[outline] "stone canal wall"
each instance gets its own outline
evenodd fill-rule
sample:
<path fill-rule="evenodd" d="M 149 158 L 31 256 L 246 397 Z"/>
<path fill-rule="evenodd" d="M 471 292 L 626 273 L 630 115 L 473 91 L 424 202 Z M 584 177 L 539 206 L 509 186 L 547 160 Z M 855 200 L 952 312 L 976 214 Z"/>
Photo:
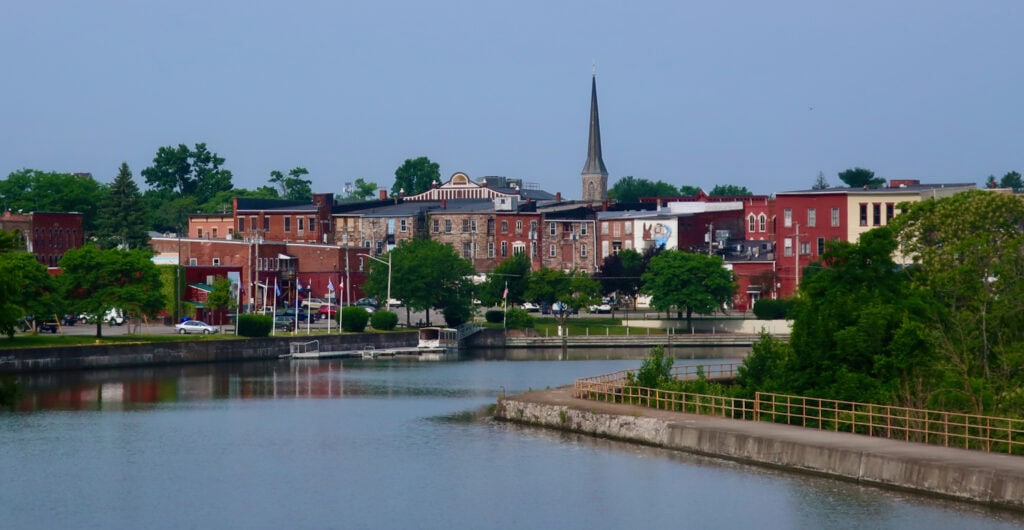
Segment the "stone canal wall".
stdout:
<path fill-rule="evenodd" d="M 867 484 L 936 495 L 1024 511 L 1024 457 L 948 448 L 761 422 L 734 420 L 577 399 L 572 396 L 570 387 L 499 399 L 495 415 L 497 419 L 627 441 L 743 462 L 813 473 Z"/>
<path fill-rule="evenodd" d="M 337 351 L 363 349 L 370 346 L 379 349 L 417 346 L 418 337 L 415 331 L 394 333 L 368 333 L 333 335 L 266 337 L 268 338 L 204 339 L 135 344 L 111 344 L 65 347 L 10 349 L 0 350 L 0 373 L 9 373 L 56 370 L 74 370 L 185 363 L 226 362 L 275 359 L 289 352 L 289 343 L 318 340 L 320 351 Z"/>

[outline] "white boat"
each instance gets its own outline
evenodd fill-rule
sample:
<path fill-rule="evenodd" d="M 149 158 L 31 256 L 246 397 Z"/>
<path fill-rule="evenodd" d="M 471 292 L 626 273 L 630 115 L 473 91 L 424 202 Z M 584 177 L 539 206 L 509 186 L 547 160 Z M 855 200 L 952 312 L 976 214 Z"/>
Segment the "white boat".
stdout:
<path fill-rule="evenodd" d="M 423 360 L 446 360 L 457 358 L 458 354 L 458 333 L 457 329 L 436 327 L 424 327 L 419 330 L 418 342 L 417 349 L 419 358 Z"/>

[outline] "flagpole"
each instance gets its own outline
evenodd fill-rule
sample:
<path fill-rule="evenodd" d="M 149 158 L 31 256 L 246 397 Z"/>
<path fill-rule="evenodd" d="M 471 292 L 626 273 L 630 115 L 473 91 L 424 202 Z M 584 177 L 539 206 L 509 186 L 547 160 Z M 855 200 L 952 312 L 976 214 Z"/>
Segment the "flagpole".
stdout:
<path fill-rule="evenodd" d="M 234 331 L 234 333 L 237 337 L 238 333 L 239 321 L 240 310 L 241 292 L 243 291 L 241 278 L 240 277 L 237 285 L 236 296 L 236 313 Z"/>
<path fill-rule="evenodd" d="M 307 335 L 311 334 L 311 313 L 310 313 L 308 305 L 307 306 Z M 311 279 L 308 279 L 307 288 L 311 288 Z"/>
<path fill-rule="evenodd" d="M 298 320 L 298 310 L 299 306 L 298 302 L 299 292 L 301 285 L 300 280 L 296 274 L 295 291 L 294 302 L 295 314 L 296 328 L 293 333 L 298 336 L 298 330 L 297 326 L 301 324 Z"/>
<path fill-rule="evenodd" d="M 339 321 L 339 336 L 342 332 L 343 313 L 342 309 L 341 300 L 345 293 L 345 288 L 344 279 L 339 276 L 340 285 L 341 291 L 339 299 L 338 311 Z"/>
<path fill-rule="evenodd" d="M 279 290 L 279 286 L 277 278 L 275 276 L 275 290 L 273 306 L 271 315 L 272 317 L 272 328 L 271 335 L 274 336 L 276 335 L 276 313 L 277 293 Z"/>
<path fill-rule="evenodd" d="M 503 329 L 506 328 L 507 314 L 507 296 L 508 294 L 507 279 L 505 283 L 505 288 L 503 292 Z"/>
<path fill-rule="evenodd" d="M 328 287 L 328 291 L 329 295 L 327 317 L 328 317 L 327 328 L 328 335 L 330 335 L 331 327 L 331 313 L 330 308 L 333 303 L 334 299 L 334 294 L 333 283 L 331 278 L 329 278 Z"/>

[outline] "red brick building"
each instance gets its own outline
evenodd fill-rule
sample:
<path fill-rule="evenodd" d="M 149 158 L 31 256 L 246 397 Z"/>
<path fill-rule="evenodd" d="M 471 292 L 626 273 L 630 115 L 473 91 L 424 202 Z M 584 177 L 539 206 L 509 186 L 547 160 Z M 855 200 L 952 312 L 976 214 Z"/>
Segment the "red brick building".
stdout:
<path fill-rule="evenodd" d="M 14 213 L 7 209 L 0 218 L 0 229 L 16 232 L 17 236 L 27 251 L 33 254 L 39 262 L 48 267 L 56 267 L 59 261 L 67 250 L 81 247 L 84 243 L 82 214 L 76 213 L 33 212 L 26 214 Z"/>

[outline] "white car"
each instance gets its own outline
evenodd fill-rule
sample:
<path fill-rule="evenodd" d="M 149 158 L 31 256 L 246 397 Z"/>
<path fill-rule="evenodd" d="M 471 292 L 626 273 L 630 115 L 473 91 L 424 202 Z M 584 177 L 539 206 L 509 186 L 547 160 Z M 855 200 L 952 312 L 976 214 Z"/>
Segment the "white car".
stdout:
<path fill-rule="evenodd" d="M 539 312 L 540 308 L 538 304 L 531 302 L 524 302 L 521 308 L 528 312 Z"/>
<path fill-rule="evenodd" d="M 602 314 L 603 313 L 610 313 L 612 308 L 611 308 L 610 304 L 606 303 L 598 304 L 589 306 L 589 312 L 592 313 Z"/>
<path fill-rule="evenodd" d="M 174 325 L 179 334 L 188 334 L 197 333 L 206 334 L 217 333 L 217 328 L 199 320 L 190 320 Z"/>

